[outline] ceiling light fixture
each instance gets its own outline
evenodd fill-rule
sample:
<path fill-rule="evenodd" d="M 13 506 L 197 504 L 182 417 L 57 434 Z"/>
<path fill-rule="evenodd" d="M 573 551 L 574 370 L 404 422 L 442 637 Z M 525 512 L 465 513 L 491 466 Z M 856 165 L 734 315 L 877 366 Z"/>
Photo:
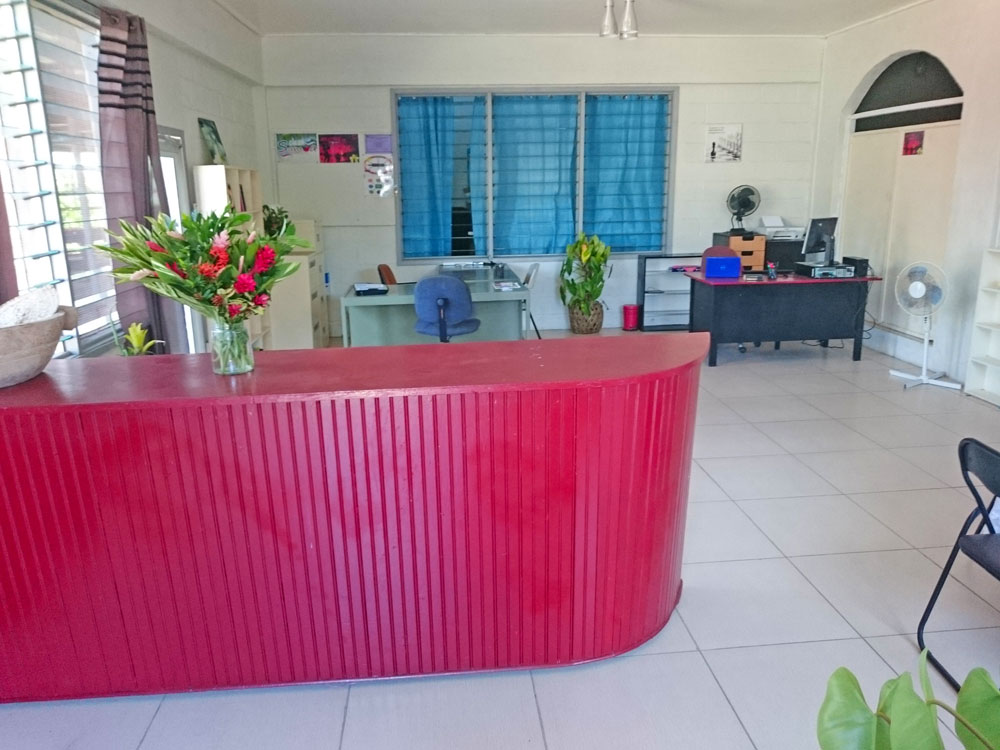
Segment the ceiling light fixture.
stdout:
<path fill-rule="evenodd" d="M 638 37 L 637 17 L 635 11 L 635 0 L 625 0 L 625 8 L 620 31 L 620 39 L 634 39 Z"/>
<path fill-rule="evenodd" d="M 620 31 L 614 9 L 614 0 L 605 0 L 605 12 L 600 31 L 600 36 L 606 38 L 635 39 L 638 35 L 637 20 L 635 10 L 635 0 L 625 0 L 625 8 Z"/>
<path fill-rule="evenodd" d="M 605 14 L 601 26 L 600 37 L 618 37 L 619 31 L 616 16 L 614 10 L 614 0 L 606 0 L 605 5 Z"/>

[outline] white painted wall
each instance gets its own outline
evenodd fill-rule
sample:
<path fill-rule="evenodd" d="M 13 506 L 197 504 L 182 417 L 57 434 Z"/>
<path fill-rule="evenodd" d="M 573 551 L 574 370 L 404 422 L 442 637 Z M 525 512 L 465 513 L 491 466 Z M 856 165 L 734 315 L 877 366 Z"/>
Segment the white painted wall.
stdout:
<path fill-rule="evenodd" d="M 944 267 L 953 286 L 950 298 L 935 320 L 935 344 L 931 359 L 932 366 L 962 380 L 966 368 L 979 270 L 984 249 L 998 242 L 997 231 L 1000 160 L 1000 98 L 996 92 L 1000 55 L 995 32 L 1000 26 L 1000 4 L 994 0 L 932 0 L 828 38 L 823 68 L 813 205 L 816 212 L 838 214 L 842 204 L 849 127 L 847 118 L 876 76 L 898 57 L 913 51 L 926 51 L 940 58 L 964 89 L 965 101 Z M 913 343 L 890 336 L 882 336 L 872 342 L 884 350 L 914 361 L 917 349 Z"/>
<path fill-rule="evenodd" d="M 186 159 L 189 167 L 200 164 L 211 164 L 211 159 L 199 133 L 198 118 L 204 117 L 215 121 L 227 153 L 229 164 L 257 169 L 261 147 L 257 140 L 257 118 L 253 92 L 263 89 L 206 57 L 191 51 L 154 29 L 149 38 L 150 63 L 158 125 L 184 130 Z"/>
<path fill-rule="evenodd" d="M 633 44 L 581 37 L 395 37 L 370 35 L 264 37 L 267 125 L 270 136 L 267 161 L 275 161 L 273 135 L 278 132 L 392 132 L 392 89 L 442 90 L 458 87 L 576 87 L 627 86 L 677 87 L 672 251 L 698 253 L 711 243 L 711 233 L 730 226 L 724 198 L 736 184 L 753 183 L 763 192 L 763 211 L 800 223 L 808 218 L 823 41 L 809 38 L 644 38 Z M 398 265 L 394 201 L 364 195 L 360 165 L 303 165 L 277 164 L 276 173 L 277 200 L 295 215 L 317 219 L 322 228 L 327 267 L 332 277 L 331 294 L 338 295 L 352 282 L 375 280 L 375 265 L 385 262 L 397 266 L 400 280 L 416 279 L 430 271 L 431 265 Z M 568 328 L 568 317 L 555 292 L 559 257 L 543 261 L 531 304 L 540 328 Z M 744 160 L 736 165 L 704 163 L 705 124 L 744 123 Z M 634 258 L 618 258 L 603 297 L 610 307 L 605 324 L 620 326 L 622 304 L 635 302 L 636 262 Z M 331 328 L 339 333 L 339 309 L 331 305 Z M 513 267 L 524 271 L 531 260 L 517 260 Z"/>
<path fill-rule="evenodd" d="M 117 0 L 112 5 L 144 18 L 148 28 L 173 41 L 177 46 L 199 54 L 236 73 L 255 82 L 261 82 L 263 77 L 261 39 L 259 35 L 214 0 Z M 154 78 L 154 88 L 159 82 Z"/>

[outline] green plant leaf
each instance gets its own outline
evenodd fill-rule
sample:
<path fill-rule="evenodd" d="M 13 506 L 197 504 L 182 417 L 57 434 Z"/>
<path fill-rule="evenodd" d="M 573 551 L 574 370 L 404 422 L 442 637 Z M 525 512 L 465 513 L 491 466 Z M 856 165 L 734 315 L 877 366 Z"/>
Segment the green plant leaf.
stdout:
<path fill-rule="evenodd" d="M 1000 691 L 985 669 L 978 668 L 971 671 L 959 691 L 956 709 L 965 719 L 981 733 L 986 740 L 996 748 L 1000 746 Z M 966 750 L 984 750 L 985 746 L 966 728 L 956 720 L 955 727 L 956 733 Z"/>
<path fill-rule="evenodd" d="M 918 663 L 918 671 L 925 702 L 929 703 L 935 698 L 927 667 L 929 651 L 925 648 L 921 653 Z M 931 705 L 932 710 L 937 719 L 937 711 L 935 706 Z"/>
<path fill-rule="evenodd" d="M 891 695 L 886 712 L 891 721 L 889 728 L 890 747 L 894 750 L 945 750 L 940 734 L 935 711 L 918 696 L 913 688 L 910 673 L 903 673 L 897 680 L 897 685 Z"/>
<path fill-rule="evenodd" d="M 817 736 L 822 750 L 875 750 L 876 724 L 876 717 L 865 701 L 861 688 L 855 676 L 845 668 L 841 667 L 835 671 L 828 681 L 826 695 L 820 710 L 817 728 Z"/>

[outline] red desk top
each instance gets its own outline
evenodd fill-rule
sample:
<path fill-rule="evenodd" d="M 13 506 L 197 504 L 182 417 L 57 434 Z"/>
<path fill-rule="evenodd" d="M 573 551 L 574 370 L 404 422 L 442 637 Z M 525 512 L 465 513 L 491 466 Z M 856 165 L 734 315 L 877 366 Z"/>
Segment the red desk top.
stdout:
<path fill-rule="evenodd" d="M 780 276 L 775 280 L 768 280 L 765 273 L 762 281 L 747 281 L 743 279 L 742 275 L 738 278 L 705 278 L 703 272 L 686 272 L 685 275 L 695 281 L 714 286 L 741 285 L 765 286 L 770 285 L 805 284 L 849 283 L 882 281 L 881 277 L 874 276 L 858 277 L 816 279 L 795 274 Z"/>
<path fill-rule="evenodd" d="M 528 385 L 573 385 L 632 380 L 701 361 L 708 351 L 708 334 L 671 333 L 503 342 L 427 344 L 405 346 L 256 352 L 256 369 L 248 375 L 219 376 L 212 373 L 209 355 L 170 355 L 135 357 L 109 357 L 52 361 L 41 375 L 23 384 L 0 390 L 0 409 L 133 402 L 141 406 L 169 400 L 272 399 L 309 394 L 362 395 L 366 392 L 427 393 L 469 388 L 516 390 Z"/>

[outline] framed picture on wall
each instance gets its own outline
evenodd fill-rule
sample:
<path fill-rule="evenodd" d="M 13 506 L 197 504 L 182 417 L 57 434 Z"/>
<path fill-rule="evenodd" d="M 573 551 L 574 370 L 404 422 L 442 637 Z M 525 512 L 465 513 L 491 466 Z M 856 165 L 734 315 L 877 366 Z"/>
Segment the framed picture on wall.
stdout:
<path fill-rule="evenodd" d="M 214 121 L 203 118 L 198 118 L 199 126 L 202 138 L 208 150 L 214 164 L 227 164 L 227 155 L 217 127 Z"/>
<path fill-rule="evenodd" d="M 712 124 L 707 126 L 706 130 L 705 163 L 741 162 L 742 158 L 742 124 Z"/>
<path fill-rule="evenodd" d="M 319 134 L 319 148 L 320 162 L 332 164 L 337 163 L 360 163 L 359 139 L 358 134 Z"/>

